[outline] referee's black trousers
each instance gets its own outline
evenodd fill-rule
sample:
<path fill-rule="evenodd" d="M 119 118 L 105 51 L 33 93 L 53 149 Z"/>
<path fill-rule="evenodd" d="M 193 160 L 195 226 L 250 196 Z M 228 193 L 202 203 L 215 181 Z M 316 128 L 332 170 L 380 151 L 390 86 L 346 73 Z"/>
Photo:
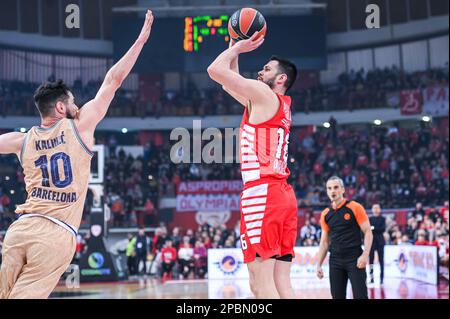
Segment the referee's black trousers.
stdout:
<path fill-rule="evenodd" d="M 329 267 L 329 275 L 332 298 L 335 299 L 346 299 L 347 284 L 349 279 L 351 284 L 354 299 L 368 299 L 368 295 L 366 283 L 366 270 L 357 268 L 357 260 L 360 255 L 356 255 L 341 256 L 330 256 Z"/>
<path fill-rule="evenodd" d="M 380 279 L 381 283 L 383 283 L 384 277 L 384 243 L 374 240 L 372 244 L 371 249 L 369 256 L 370 272 L 371 281 L 372 279 L 373 281 L 374 263 L 375 251 L 377 251 L 379 261 L 380 271 Z"/>

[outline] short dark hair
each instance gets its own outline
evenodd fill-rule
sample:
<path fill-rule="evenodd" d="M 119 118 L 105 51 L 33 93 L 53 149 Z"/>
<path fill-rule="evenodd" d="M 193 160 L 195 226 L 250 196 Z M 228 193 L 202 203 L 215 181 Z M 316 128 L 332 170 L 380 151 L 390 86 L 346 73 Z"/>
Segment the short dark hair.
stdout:
<path fill-rule="evenodd" d="M 287 75 L 287 80 L 285 83 L 286 91 L 287 91 L 292 87 L 296 80 L 297 76 L 297 69 L 296 65 L 292 62 L 288 60 L 275 55 L 270 58 L 270 61 L 276 61 L 279 63 L 279 67 L 281 72 Z"/>
<path fill-rule="evenodd" d="M 51 115 L 54 109 L 57 102 L 67 102 L 69 95 L 69 89 L 63 80 L 59 80 L 55 82 L 46 82 L 40 85 L 35 92 L 33 98 L 34 98 L 35 104 L 39 111 L 41 116 L 45 117 Z"/>

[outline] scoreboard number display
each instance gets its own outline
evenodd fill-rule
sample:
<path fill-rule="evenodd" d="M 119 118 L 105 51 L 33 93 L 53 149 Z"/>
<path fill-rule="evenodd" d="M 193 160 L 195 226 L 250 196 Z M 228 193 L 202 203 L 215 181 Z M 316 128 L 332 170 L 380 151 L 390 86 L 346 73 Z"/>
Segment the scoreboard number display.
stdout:
<path fill-rule="evenodd" d="M 189 17 L 185 17 L 184 22 L 185 22 L 184 37 L 184 52 L 193 53 L 201 52 L 203 44 L 211 40 L 211 38 L 219 39 L 227 43 L 229 42 L 230 38 L 228 32 L 227 25 L 229 17 L 228 15 L 222 15 L 219 17 L 203 16 Z"/>

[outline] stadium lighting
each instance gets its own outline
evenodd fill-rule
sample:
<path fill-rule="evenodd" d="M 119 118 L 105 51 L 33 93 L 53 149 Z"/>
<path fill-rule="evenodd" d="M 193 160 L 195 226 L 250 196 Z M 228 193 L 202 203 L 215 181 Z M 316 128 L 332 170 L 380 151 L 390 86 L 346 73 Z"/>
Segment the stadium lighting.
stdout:
<path fill-rule="evenodd" d="M 153 180 L 153 176 L 151 175 L 149 175 L 148 178 L 149 180 Z"/>
<path fill-rule="evenodd" d="M 431 120 L 432 119 L 428 116 L 423 116 L 422 119 L 422 121 L 426 122 L 430 122 Z"/>
<path fill-rule="evenodd" d="M 20 127 L 20 132 L 22 133 L 26 133 L 26 128 L 22 127 L 21 129 Z"/>
<path fill-rule="evenodd" d="M 377 125 L 377 126 L 382 124 L 382 121 L 378 119 L 376 119 L 375 121 L 374 119 L 374 124 Z"/>
<path fill-rule="evenodd" d="M 330 128 L 331 126 L 329 122 L 324 122 L 323 125 L 325 128 Z"/>
<path fill-rule="evenodd" d="M 10 194 L 13 195 L 15 194 L 15 190 L 10 190 Z"/>
<path fill-rule="evenodd" d="M 9 176 L 5 176 L 5 180 L 8 181 L 10 180 L 10 177 Z"/>
<path fill-rule="evenodd" d="M 121 132 L 124 134 L 126 134 L 128 131 L 128 129 L 126 128 L 122 128 Z"/>

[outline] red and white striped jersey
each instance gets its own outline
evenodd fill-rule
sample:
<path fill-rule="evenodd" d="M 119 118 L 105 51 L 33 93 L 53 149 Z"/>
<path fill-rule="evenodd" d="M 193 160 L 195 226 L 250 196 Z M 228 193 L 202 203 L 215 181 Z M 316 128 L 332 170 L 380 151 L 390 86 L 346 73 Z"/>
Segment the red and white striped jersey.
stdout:
<path fill-rule="evenodd" d="M 277 94 L 280 105 L 276 115 L 271 119 L 265 122 L 255 125 L 249 123 L 249 119 L 248 108 L 245 109 L 240 129 L 240 157 L 242 178 L 244 185 L 251 181 L 256 181 L 262 179 L 266 181 L 271 178 L 276 179 L 287 179 L 290 174 L 290 172 L 287 166 L 289 137 L 290 129 L 292 121 L 291 112 L 291 97 Z"/>

